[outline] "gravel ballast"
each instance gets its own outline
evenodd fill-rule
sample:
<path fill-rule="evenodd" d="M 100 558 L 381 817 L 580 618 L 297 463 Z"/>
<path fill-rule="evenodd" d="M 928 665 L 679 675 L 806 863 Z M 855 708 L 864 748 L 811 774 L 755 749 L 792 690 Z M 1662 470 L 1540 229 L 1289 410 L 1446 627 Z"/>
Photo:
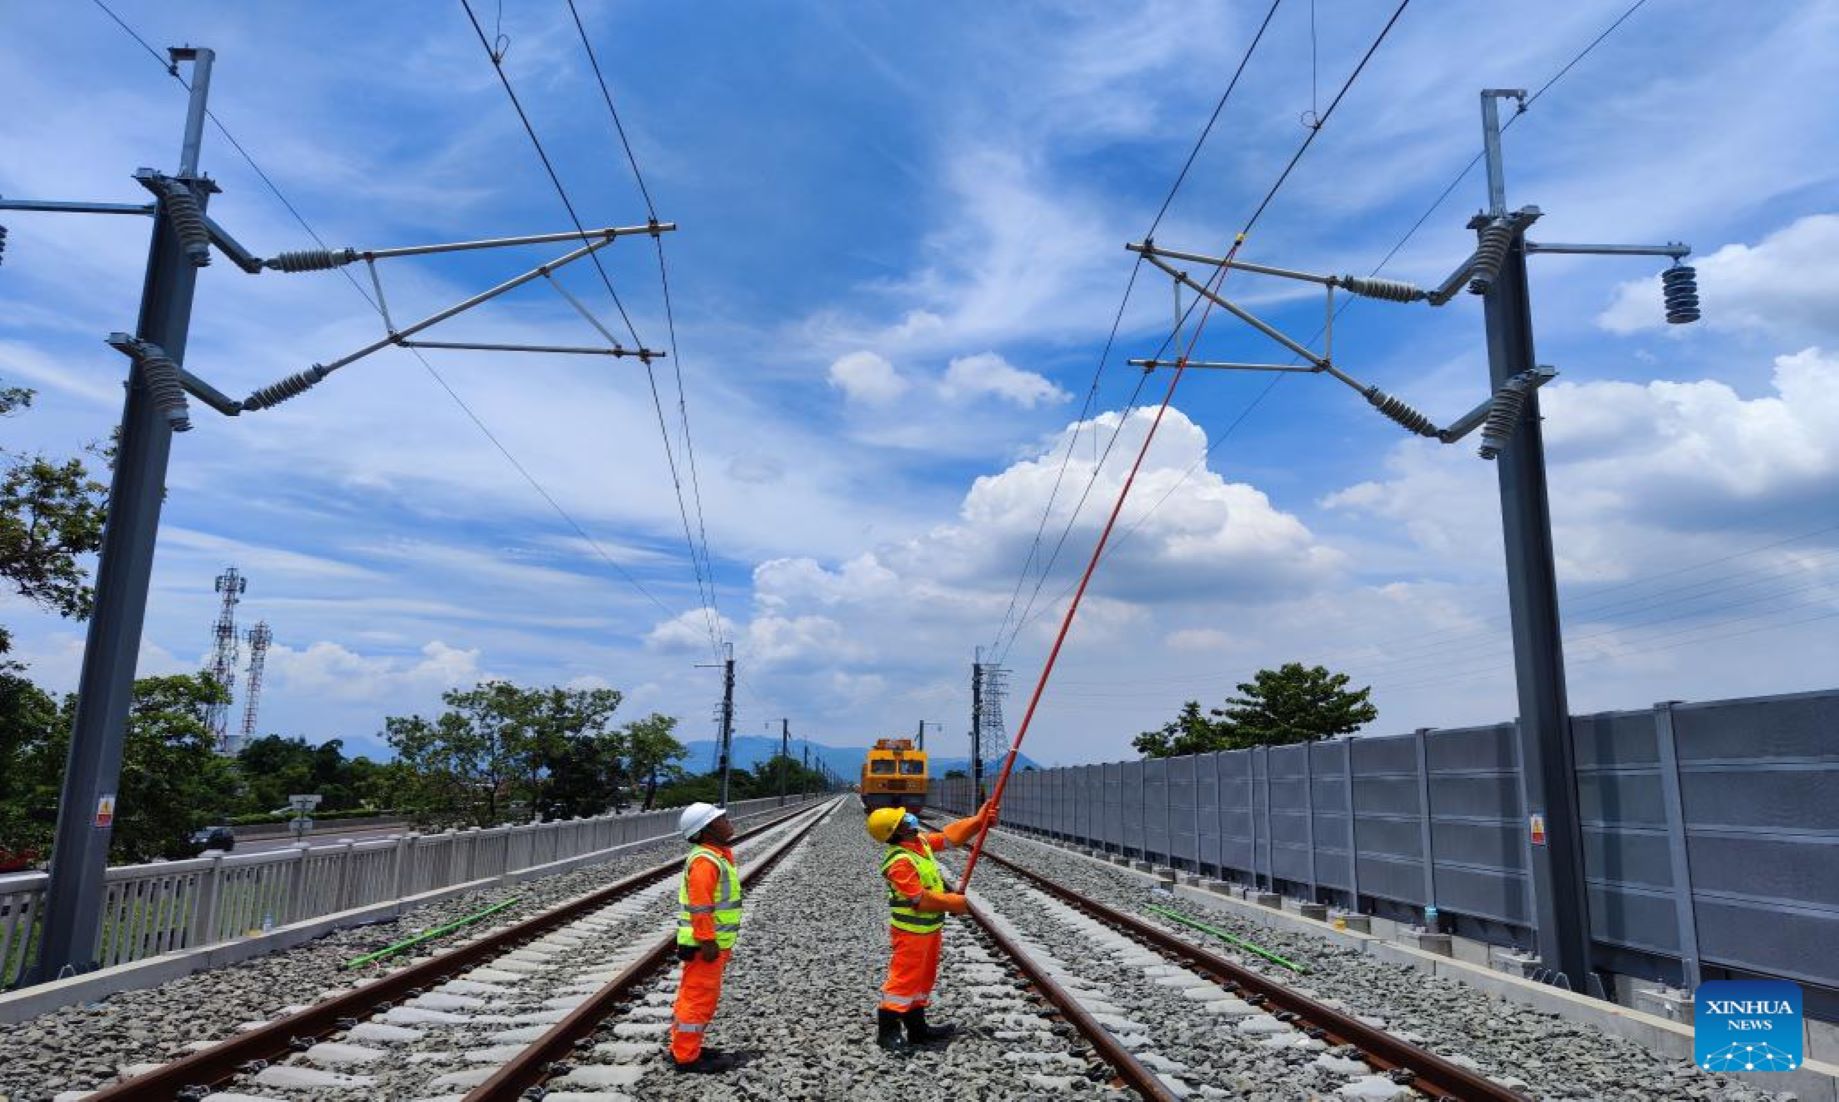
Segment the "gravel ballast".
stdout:
<path fill-rule="evenodd" d="M 523 920 L 543 910 L 681 854 L 683 844 L 672 836 L 619 851 L 605 862 L 559 875 L 471 892 L 423 905 L 389 921 L 334 931 L 305 945 L 171 981 L 156 987 L 119 993 L 99 1002 L 65 1007 L 0 1028 L 0 1102 L 48 1101 L 60 1093 L 94 1089 L 115 1080 L 127 1068 L 165 1062 L 202 1043 L 224 1038 L 245 1022 L 267 1020 L 348 987 L 371 971 L 350 972 L 344 967 L 348 960 L 516 896 L 521 901 L 466 930 L 471 935 Z"/>
<path fill-rule="evenodd" d="M 726 976 L 720 1009 L 707 1037 L 709 1046 L 748 1055 L 744 1068 L 720 1075 L 679 1077 L 665 1069 L 630 1093 L 643 1099 L 772 1100 L 888 1099 L 903 1102 L 962 1102 L 989 1099 L 1098 1097 L 1082 1041 L 1024 992 L 1018 976 L 965 918 L 947 920 L 940 977 L 930 1017 L 935 1022 L 955 1021 L 960 1033 L 948 1043 L 904 1057 L 886 1054 L 874 1044 L 875 1010 L 889 955 L 886 899 L 878 869 L 881 848 L 865 836 L 860 809 L 846 802 L 746 898 L 746 925 Z M 674 972 L 659 988 L 675 985 Z"/>
<path fill-rule="evenodd" d="M 1480 990 L 1400 964 L 1390 964 L 1318 937 L 1249 923 L 1231 911 L 1184 897 L 1177 902 L 1140 876 L 1001 831 L 991 836 L 991 850 L 1108 905 L 1158 923 L 1170 932 L 1316 998 L 1327 999 L 1441 1055 L 1519 1089 L 1534 1099 L 1585 1099 L 1618 1102 L 1703 1099 L 1718 1102 L 1774 1102 L 1793 1098 L 1747 1085 L 1736 1077 L 1703 1072 L 1686 1060 L 1666 1058 L 1636 1044 L 1538 1010 L 1504 1001 Z M 1151 905 L 1171 906 L 1309 967 L 1308 975 L 1297 976 L 1190 928 L 1161 920 L 1143 909 Z M 989 889 L 985 879 L 1014 879 L 991 865 L 979 868 L 978 889 Z"/>
<path fill-rule="evenodd" d="M 746 895 L 746 919 L 707 1044 L 743 1056 L 741 1067 L 718 1075 L 677 1076 L 665 1053 L 677 970 L 672 965 L 639 989 L 548 1088 L 555 1099 L 815 1100 L 844 1098 L 901 1102 L 1122 1097 L 1084 1039 L 1047 1007 L 969 918 L 950 918 L 932 1017 L 961 1027 L 952 1041 L 900 1056 L 875 1046 L 875 1007 L 889 952 L 879 847 L 864 835 L 859 807 L 844 799 Z M 1784 1102 L 1785 1098 L 1480 991 L 1306 934 L 1254 925 L 1225 908 L 1171 896 L 1146 878 L 1006 833 L 992 837 L 991 849 L 1130 914 L 1168 904 L 1309 966 L 1299 977 L 1183 926 L 1170 931 L 1542 1100 Z M 1395 1100 L 1417 1097 L 1364 1066 L 1350 1048 L 1331 1048 L 990 863 L 982 866 L 972 892 L 979 905 L 1175 1094 L 1184 1098 Z M 234 1084 L 238 1096 L 293 1102 L 378 1099 L 454 1101 L 618 972 L 670 927 L 676 907 L 674 879 L 624 898 Z M 0 1102 L 40 1101 L 91 1089 L 352 985 L 347 959 L 517 894 L 525 901 L 490 919 L 494 926 L 516 921 L 684 852 L 681 841 L 666 839 L 627 850 L 601 866 L 427 905 L 393 922 L 335 932 L 305 946 L 86 1006 L 65 1008 L 0 1031 Z M 790 823 L 742 846 L 743 868 L 796 826 Z"/>

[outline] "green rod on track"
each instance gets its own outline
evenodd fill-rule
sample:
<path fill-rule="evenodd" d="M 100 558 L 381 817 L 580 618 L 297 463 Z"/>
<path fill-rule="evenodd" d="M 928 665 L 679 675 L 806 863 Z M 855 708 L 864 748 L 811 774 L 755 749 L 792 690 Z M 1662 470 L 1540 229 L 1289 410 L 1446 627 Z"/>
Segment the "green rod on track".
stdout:
<path fill-rule="evenodd" d="M 466 926 L 507 908 L 520 901 L 521 897 L 512 897 L 484 909 L 438 927 L 353 959 L 346 964 L 347 969 L 355 968 L 393 955 L 418 944 Z"/>
<path fill-rule="evenodd" d="M 1203 931 L 1298 973 L 1307 974 L 1305 967 L 1225 931 L 1172 910 L 1150 904 L 1146 909 L 1169 919 Z"/>

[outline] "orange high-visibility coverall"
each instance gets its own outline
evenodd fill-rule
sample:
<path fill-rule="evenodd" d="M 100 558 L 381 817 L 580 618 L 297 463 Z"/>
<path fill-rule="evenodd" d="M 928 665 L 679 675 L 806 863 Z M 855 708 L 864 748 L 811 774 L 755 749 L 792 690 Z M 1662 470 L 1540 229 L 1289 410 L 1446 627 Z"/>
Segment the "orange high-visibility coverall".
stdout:
<path fill-rule="evenodd" d="M 716 1011 L 720 996 L 723 972 L 731 956 L 731 950 L 722 950 L 714 961 L 704 961 L 698 955 L 683 962 L 678 991 L 673 1010 L 672 1057 L 679 1064 L 693 1063 L 700 1056 L 705 1032 Z M 719 872 L 714 862 L 698 859 L 689 864 L 687 891 L 691 906 L 708 906 L 715 903 Z M 700 942 L 716 940 L 716 921 L 712 912 L 692 913 L 692 935 Z M 731 848 L 702 844 L 731 863 L 734 858 Z"/>
<path fill-rule="evenodd" d="M 939 969 L 943 929 L 927 933 L 914 933 L 889 926 L 892 953 L 887 979 L 882 986 L 880 1008 L 901 1013 L 928 1006 Z M 887 870 L 885 877 L 895 892 L 906 899 L 918 899 L 924 889 L 911 862 L 895 861 Z M 922 834 L 899 844 L 917 855 L 923 855 L 920 839 L 935 853 L 951 848 L 952 843 L 943 832 Z"/>

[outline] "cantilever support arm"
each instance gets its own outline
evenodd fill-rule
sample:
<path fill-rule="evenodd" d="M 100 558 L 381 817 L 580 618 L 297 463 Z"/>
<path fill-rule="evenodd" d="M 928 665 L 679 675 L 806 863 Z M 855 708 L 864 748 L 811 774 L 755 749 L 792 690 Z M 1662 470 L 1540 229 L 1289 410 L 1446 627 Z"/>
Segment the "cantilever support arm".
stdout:
<path fill-rule="evenodd" d="M 592 233 L 587 243 L 550 262 L 545 263 L 402 328 L 390 331 L 383 337 L 345 356 L 324 364 L 314 364 L 308 369 L 256 390 L 241 404 L 244 410 L 255 410 L 268 408 L 297 395 L 319 382 L 332 372 L 392 345 L 411 346 L 417 343 L 408 339 L 436 324 L 553 272 L 612 244 L 619 235 L 610 231 L 599 237 Z M 636 354 L 643 358 L 658 355 L 642 348 Z M 567 234 L 567 239 L 580 240 L 579 234 Z"/>
<path fill-rule="evenodd" d="M 1196 281 L 1187 273 L 1173 267 L 1153 253 L 1144 253 L 1145 259 L 1196 293 L 1208 299 L 1283 346 L 1312 365 L 1314 370 L 1327 373 L 1350 387 L 1363 392 L 1369 388 L 1337 368 L 1327 359 L 1319 355 L 1200 282 Z"/>
<path fill-rule="evenodd" d="M 179 370 L 180 381 L 187 392 L 218 412 L 227 416 L 237 416 L 244 408 L 241 402 L 231 398 L 188 371 L 181 366 Z"/>
<path fill-rule="evenodd" d="M 240 269 L 249 274 L 260 274 L 264 268 L 263 261 L 251 253 L 207 214 L 202 215 L 213 245 Z"/>
<path fill-rule="evenodd" d="M 1691 247 L 1682 243 L 1672 242 L 1662 245 L 1625 245 L 1550 243 L 1525 241 L 1525 251 L 1530 254 L 1540 253 L 1606 255 L 1649 255 L 1668 256 L 1677 261 L 1691 254 Z"/>
<path fill-rule="evenodd" d="M 158 210 L 156 204 L 127 204 L 8 199 L 0 198 L 0 210 L 12 210 L 42 212 L 103 214 L 152 215 Z"/>

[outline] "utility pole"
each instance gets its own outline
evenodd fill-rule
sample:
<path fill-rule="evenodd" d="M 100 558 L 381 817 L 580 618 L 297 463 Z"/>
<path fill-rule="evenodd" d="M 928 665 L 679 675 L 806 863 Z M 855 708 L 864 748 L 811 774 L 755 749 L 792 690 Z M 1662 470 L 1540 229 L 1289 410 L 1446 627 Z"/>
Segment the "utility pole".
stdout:
<path fill-rule="evenodd" d="M 735 665 L 731 642 L 724 645 L 726 654 L 723 663 L 723 698 L 721 712 L 720 805 L 726 807 L 729 802 L 734 711 L 733 695 L 735 684 Z"/>
<path fill-rule="evenodd" d="M 115 801 L 173 432 L 177 426 L 169 413 L 170 399 L 155 394 L 158 372 L 147 360 L 134 359 L 130 370 L 94 591 L 44 905 L 41 941 L 34 979 L 45 980 L 89 970 L 94 964 Z M 174 214 L 186 200 L 157 204 L 135 337 L 160 349 L 173 366 L 183 363 L 198 269 L 210 256 L 182 238 Z M 204 48 L 170 49 L 172 63 L 191 62 L 190 96 L 178 172 L 168 185 L 185 190 L 199 218 L 217 184 L 199 174 L 198 165 L 214 51 Z"/>
<path fill-rule="evenodd" d="M 1292 371 L 1324 374 L 1359 392 L 1377 411 L 1413 433 L 1451 444 L 1480 428 L 1480 457 L 1497 461 L 1519 717 L 1517 727 L 1540 961 L 1547 973 L 1579 993 L 1591 994 L 1592 964 L 1579 804 L 1566 689 L 1539 405 L 1536 391 L 1557 372 L 1535 362 L 1526 268 L 1526 256 L 1541 253 L 1672 257 L 1673 265 L 1660 274 L 1667 322 L 1682 325 L 1700 319 L 1695 270 L 1682 262 L 1692 250 L 1679 242 L 1656 245 L 1558 244 L 1526 241 L 1525 232 L 1543 214 L 1537 206 L 1507 209 L 1498 101 L 1507 97 L 1525 103 L 1524 90 L 1486 89 L 1481 95 L 1489 207 L 1468 223 L 1477 234 L 1477 249 L 1435 289 L 1388 279 L 1311 273 L 1228 257 L 1218 258 L 1170 250 L 1147 241 L 1126 246 L 1176 281 L 1271 338 L 1308 365 L 1132 359 L 1134 367 L 1238 371 Z M 1391 302 L 1445 305 L 1465 286 L 1483 299 L 1491 396 L 1444 428 L 1396 397 L 1351 377 L 1332 357 L 1336 290 Z M 1320 354 L 1221 295 L 1214 281 L 1198 281 L 1170 261 L 1237 269 L 1324 286 L 1327 298 Z"/>
<path fill-rule="evenodd" d="M 981 752 L 982 743 L 983 691 L 983 665 L 981 661 L 982 648 L 978 647 L 973 665 L 971 716 L 971 776 L 973 787 L 973 807 L 981 807 L 983 802 L 983 764 Z"/>
<path fill-rule="evenodd" d="M 778 805 L 783 806 L 786 801 L 787 776 L 790 764 L 789 747 L 789 719 L 781 718 L 781 744 L 778 767 L 779 781 Z"/>
<path fill-rule="evenodd" d="M 170 176 L 146 167 L 133 176 L 153 197 L 143 204 L 0 198 L 0 210 L 143 216 L 154 223 L 136 332 L 110 334 L 106 342 L 131 361 L 98 566 L 43 912 L 43 932 L 32 982 L 92 969 L 98 941 L 106 862 L 116 810 L 116 795 L 173 433 L 191 429 L 188 395 L 227 417 L 257 412 L 294 398 L 345 367 L 390 346 L 638 358 L 646 364 L 666 353 L 618 345 L 602 322 L 552 278 L 561 268 L 613 244 L 619 236 L 656 236 L 677 229 L 675 223 L 652 220 L 640 225 L 380 249 L 316 248 L 258 258 L 206 214 L 209 197 L 221 189 L 198 168 L 214 54 L 209 48 L 170 48 L 171 68 L 190 62 L 189 102 L 177 174 Z M 388 334 L 354 352 L 257 388 L 246 399 L 234 400 L 183 367 L 198 269 L 210 263 L 214 248 L 245 274 L 319 272 L 362 261 L 369 270 Z M 572 251 L 407 325 L 389 318 L 375 264 L 379 260 L 541 243 L 570 243 Z M 452 317 L 542 278 L 605 337 L 607 346 L 555 346 L 408 339 Z"/>
<path fill-rule="evenodd" d="M 723 674 L 723 699 L 716 712 L 718 731 L 716 769 L 720 776 L 719 800 L 720 806 L 727 807 L 730 787 L 732 734 L 734 717 L 733 692 L 735 684 L 735 668 L 733 654 L 733 643 L 723 643 L 723 660 L 720 664 Z M 697 668 L 715 668 L 714 664 L 698 664 Z"/>
<path fill-rule="evenodd" d="M 1496 459 L 1501 506 L 1519 718 L 1517 729 L 1529 821 L 1543 818 L 1545 841 L 1530 848 L 1540 956 L 1546 969 L 1568 976 L 1572 989 L 1588 995 L 1591 955 L 1583 850 L 1574 750 L 1571 738 L 1539 402 L 1536 387 L 1527 391 L 1519 422 Z M 1479 235 L 1506 220 L 1513 230 L 1506 258 L 1483 295 L 1491 387 L 1497 392 L 1511 379 L 1536 367 L 1527 280 L 1525 228 L 1538 214 L 1534 207 L 1510 216 L 1506 206 L 1498 101 L 1508 96 L 1524 101 L 1524 92 L 1489 89 L 1481 93 L 1490 210 L 1470 223 Z"/>

